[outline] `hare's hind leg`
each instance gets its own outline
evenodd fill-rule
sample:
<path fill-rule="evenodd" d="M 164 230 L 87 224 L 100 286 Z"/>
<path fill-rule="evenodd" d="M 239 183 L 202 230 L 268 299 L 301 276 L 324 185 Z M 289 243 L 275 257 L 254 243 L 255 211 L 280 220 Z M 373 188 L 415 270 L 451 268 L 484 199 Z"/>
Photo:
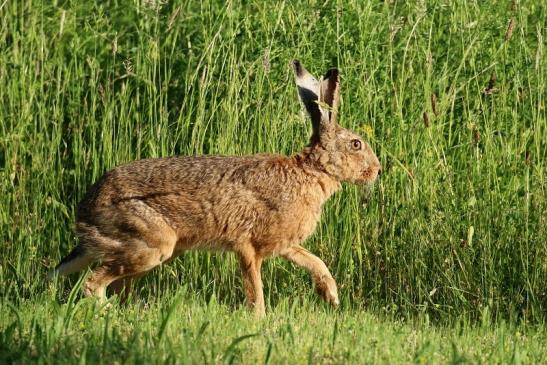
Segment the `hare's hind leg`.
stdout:
<path fill-rule="evenodd" d="M 149 242 L 139 239 L 128 239 L 122 243 L 124 250 L 115 252 L 103 261 L 99 267 L 95 268 L 84 284 L 84 294 L 88 296 L 94 296 L 101 299 L 106 296 L 106 287 L 112 284 L 116 284 L 114 289 L 123 290 L 122 284 L 139 277 L 145 274 L 166 260 L 172 252 L 173 249 L 165 251 L 162 248 L 167 248 L 167 241 L 160 249 Z M 173 248 L 176 242 L 175 239 L 172 243 Z"/>
<path fill-rule="evenodd" d="M 119 296 L 122 303 L 126 302 L 133 289 L 133 287 L 136 281 L 148 273 L 149 272 L 143 272 L 138 274 L 124 277 L 116 280 L 109 285 L 107 289 L 111 291 L 111 293 Z"/>
<path fill-rule="evenodd" d="M 308 271 L 312 276 L 316 286 L 316 288 L 319 293 L 326 301 L 335 306 L 339 305 L 339 302 L 336 283 L 328 269 L 323 261 L 302 247 L 298 245 L 287 249 L 280 255 L 283 257 Z"/>
<path fill-rule="evenodd" d="M 133 276 L 129 276 L 117 279 L 109 285 L 108 284 L 108 289 L 111 293 L 119 296 L 121 302 L 124 303 L 126 302 L 132 290 L 135 279 L 136 280 L 143 275 L 138 274 Z"/>
<path fill-rule="evenodd" d="M 146 275 L 150 271 L 146 271 L 133 275 L 124 277 L 116 280 L 109 285 L 108 288 L 112 293 L 120 296 L 120 300 L 122 303 L 126 302 L 133 289 L 135 282 L 142 277 Z M 172 261 L 177 257 L 177 253 L 173 253 L 170 258 L 162 262 L 162 266 L 168 264 Z"/>
<path fill-rule="evenodd" d="M 104 298 L 106 294 L 106 287 L 120 279 L 135 277 L 144 274 L 167 260 L 172 256 L 177 240 L 177 236 L 175 232 L 160 215 L 143 203 L 137 201 L 127 203 L 123 206 L 118 207 L 118 211 L 108 215 L 109 220 L 101 222 L 100 231 L 105 235 L 109 235 L 110 242 L 116 242 L 108 247 L 101 247 L 104 251 L 100 266 L 94 269 L 84 285 L 84 294 L 100 298 Z"/>

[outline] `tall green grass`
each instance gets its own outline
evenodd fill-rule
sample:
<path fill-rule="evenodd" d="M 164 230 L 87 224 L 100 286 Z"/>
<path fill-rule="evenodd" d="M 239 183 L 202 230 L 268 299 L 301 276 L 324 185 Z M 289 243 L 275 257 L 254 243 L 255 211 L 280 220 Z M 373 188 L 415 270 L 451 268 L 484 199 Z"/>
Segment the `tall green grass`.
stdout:
<path fill-rule="evenodd" d="M 288 61 L 297 57 L 316 74 L 336 65 L 342 72 L 341 124 L 366 134 L 384 167 L 384 174 L 370 192 L 348 185 L 326 205 L 320 227 L 306 245 L 324 259 L 339 284 L 343 310 L 371 310 L 406 316 L 424 312 L 432 318 L 481 317 L 486 313 L 496 318 L 543 322 L 547 308 L 547 265 L 545 171 L 547 129 L 545 106 L 545 3 L 540 1 L 490 3 L 469 1 L 405 2 L 332 1 L 280 2 L 242 1 L 99 1 L 0 1 L 0 300 L 3 306 L 37 302 L 48 288 L 43 279 L 47 271 L 76 244 L 73 232 L 74 208 L 88 186 L 110 167 L 134 159 L 172 155 L 210 154 L 297 153 L 307 142 L 310 126 L 298 102 Z M 139 297 L 160 297 L 185 286 L 187 294 L 208 301 L 213 297 L 231 307 L 240 306 L 243 296 L 236 262 L 230 254 L 188 253 L 172 264 L 159 269 L 142 281 Z M 280 260 L 271 260 L 263 270 L 266 300 L 270 307 L 284 300 L 315 299 L 306 273 Z M 61 281 L 55 296 L 64 301 L 77 276 Z M 506 31 L 513 18 L 512 35 Z"/>

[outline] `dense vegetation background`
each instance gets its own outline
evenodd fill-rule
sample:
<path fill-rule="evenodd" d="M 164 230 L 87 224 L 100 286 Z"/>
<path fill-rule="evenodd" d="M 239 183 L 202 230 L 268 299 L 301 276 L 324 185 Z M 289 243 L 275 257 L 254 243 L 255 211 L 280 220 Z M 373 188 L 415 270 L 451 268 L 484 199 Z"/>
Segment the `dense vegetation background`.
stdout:
<path fill-rule="evenodd" d="M 133 159 L 181 154 L 210 154 L 297 153 L 307 142 L 310 126 L 299 104 L 288 61 L 298 57 L 316 76 L 334 65 L 342 70 L 341 124 L 359 131 L 370 140 L 384 167 L 384 174 L 371 190 L 346 185 L 325 207 L 322 224 L 306 246 L 325 260 L 339 284 L 342 311 L 384 312 L 396 318 L 430 318 L 449 323 L 455 318 L 507 320 L 511 322 L 544 323 L 547 309 L 547 264 L 545 174 L 547 128 L 545 106 L 545 43 L 547 6 L 541 1 L 308 1 L 299 3 L 283 1 L 58 1 L 0 1 L 0 304 L 6 309 L 0 328 L 6 329 L 17 312 L 22 323 L 46 301 L 57 312 L 78 278 L 63 279 L 53 286 L 44 282 L 46 272 L 76 244 L 73 232 L 74 208 L 88 186 L 110 167 Z M 189 253 L 141 280 L 137 300 L 153 303 L 181 292 L 203 304 L 215 301 L 232 309 L 241 307 L 243 299 L 238 267 L 230 254 Z M 269 261 L 263 270 L 267 306 L 318 304 L 307 273 L 279 259 Z M 2 341 L 16 341 L 11 332 Z M 15 308 L 27 308 L 25 316 Z"/>

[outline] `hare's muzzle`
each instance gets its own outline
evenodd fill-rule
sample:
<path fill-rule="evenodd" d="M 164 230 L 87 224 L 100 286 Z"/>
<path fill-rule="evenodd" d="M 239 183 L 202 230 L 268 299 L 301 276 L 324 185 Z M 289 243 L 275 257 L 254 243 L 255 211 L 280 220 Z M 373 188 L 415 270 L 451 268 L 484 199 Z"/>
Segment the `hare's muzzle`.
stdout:
<path fill-rule="evenodd" d="M 382 170 L 381 165 L 376 155 L 372 152 L 371 151 L 371 155 L 369 159 L 367 168 L 365 170 L 364 174 L 364 178 L 367 183 L 373 183 L 381 173 Z"/>

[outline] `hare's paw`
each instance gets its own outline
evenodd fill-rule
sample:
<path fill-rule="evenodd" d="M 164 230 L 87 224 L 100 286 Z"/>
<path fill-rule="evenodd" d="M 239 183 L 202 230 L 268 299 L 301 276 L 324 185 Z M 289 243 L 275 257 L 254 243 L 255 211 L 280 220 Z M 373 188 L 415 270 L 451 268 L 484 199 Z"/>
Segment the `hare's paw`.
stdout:
<path fill-rule="evenodd" d="M 338 306 L 339 302 L 337 290 L 337 286 L 335 280 L 331 277 L 319 278 L 316 282 L 316 288 L 319 294 L 329 303 L 334 306 Z"/>

